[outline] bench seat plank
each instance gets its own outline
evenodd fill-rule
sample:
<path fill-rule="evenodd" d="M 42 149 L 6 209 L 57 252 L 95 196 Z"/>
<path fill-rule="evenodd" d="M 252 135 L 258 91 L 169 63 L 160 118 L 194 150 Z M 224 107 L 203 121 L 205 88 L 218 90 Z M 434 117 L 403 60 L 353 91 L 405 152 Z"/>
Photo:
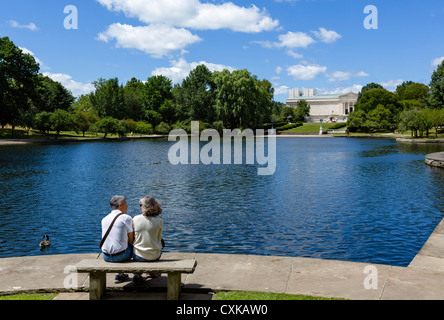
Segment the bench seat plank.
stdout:
<path fill-rule="evenodd" d="M 76 267 L 78 273 L 104 272 L 109 273 L 193 273 L 197 265 L 197 260 L 161 260 L 157 262 L 136 262 L 114 263 L 110 263 L 100 259 L 85 259 L 78 263 Z"/>

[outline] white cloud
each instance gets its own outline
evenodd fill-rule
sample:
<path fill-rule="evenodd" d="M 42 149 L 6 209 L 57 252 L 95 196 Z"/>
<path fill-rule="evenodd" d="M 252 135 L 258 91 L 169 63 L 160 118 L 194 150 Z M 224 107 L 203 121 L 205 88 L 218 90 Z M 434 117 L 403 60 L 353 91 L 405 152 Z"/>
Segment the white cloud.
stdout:
<path fill-rule="evenodd" d="M 324 94 L 339 94 L 351 92 L 358 93 L 362 90 L 363 86 L 361 85 L 356 84 L 351 86 L 345 87 L 341 87 L 326 89 L 327 88 L 322 89 L 318 89 L 318 92 Z"/>
<path fill-rule="evenodd" d="M 387 90 L 390 91 L 395 91 L 397 87 L 403 83 L 405 81 L 400 79 L 398 80 L 391 80 L 384 82 L 379 83 Z"/>
<path fill-rule="evenodd" d="M 175 0 L 96 0 L 109 10 L 116 11 L 122 11 L 129 17 L 136 18 L 147 24 L 158 23 L 166 24 L 177 27 L 182 27 L 199 30 L 207 30 L 228 29 L 239 32 L 254 33 L 273 30 L 278 27 L 279 21 L 271 18 L 265 9 L 260 9 L 253 5 L 246 7 L 241 7 L 236 5 L 231 2 L 227 2 L 220 4 L 202 3 L 198 0 L 183 0 L 179 1 Z"/>
<path fill-rule="evenodd" d="M 181 58 L 179 59 L 170 61 L 171 67 L 156 68 L 152 73 L 152 76 L 161 75 L 165 76 L 171 79 L 175 83 L 179 83 L 188 76 L 191 71 L 200 65 L 206 65 L 210 71 L 214 72 L 215 71 L 221 71 L 225 69 L 232 71 L 237 69 L 232 67 L 220 64 L 209 63 L 205 61 L 195 62 L 187 62 L 185 59 Z"/>
<path fill-rule="evenodd" d="M 34 57 L 35 61 L 40 65 L 40 69 L 43 70 L 49 70 L 51 69 L 47 66 L 37 57 L 35 55 L 32 51 L 28 49 L 23 47 L 19 47 L 22 51 L 25 54 L 29 54 Z"/>
<path fill-rule="evenodd" d="M 291 89 L 287 86 L 283 85 L 279 86 L 278 86 L 273 89 L 275 89 L 274 94 L 277 95 L 287 95 L 288 97 L 289 93 L 289 89 Z"/>
<path fill-rule="evenodd" d="M 314 40 L 314 39 L 307 34 L 302 32 L 289 32 L 286 34 L 280 35 L 278 39 L 281 42 L 273 44 L 277 47 L 296 48 L 306 48 L 311 44 L 317 41 Z"/>
<path fill-rule="evenodd" d="M 355 73 L 349 72 L 336 71 L 331 74 L 328 75 L 328 81 L 332 82 L 339 81 L 344 81 L 348 80 L 353 77 L 365 77 L 369 76 L 368 74 L 362 71 L 360 72 Z"/>
<path fill-rule="evenodd" d="M 57 82 L 59 82 L 67 89 L 76 97 L 77 97 L 83 94 L 87 94 L 95 90 L 94 84 L 90 83 L 85 84 L 85 83 L 74 81 L 71 76 L 67 74 L 57 73 L 52 73 L 48 71 L 52 68 L 47 66 L 37 57 L 35 55 L 32 51 L 26 48 L 20 47 L 23 53 L 32 55 L 36 61 L 40 65 L 40 69 L 47 71 L 42 73 L 43 75 L 48 77 Z"/>
<path fill-rule="evenodd" d="M 330 30 L 330 31 L 326 29 L 321 27 L 320 29 L 319 27 L 319 31 L 312 31 L 319 40 L 326 43 L 332 43 L 342 38 L 342 36 L 336 32 L 332 30 Z"/>
<path fill-rule="evenodd" d="M 9 20 L 9 23 L 11 27 L 23 29 L 28 29 L 32 31 L 36 31 L 40 29 L 33 23 L 32 22 L 26 25 L 23 25 L 14 20 Z"/>
<path fill-rule="evenodd" d="M 139 27 L 134 27 L 130 25 L 116 23 L 111 25 L 110 25 L 106 31 L 98 35 L 98 39 L 107 42 L 112 39 L 116 39 L 116 46 L 126 48 L 139 50 L 158 58 L 166 55 L 172 51 L 182 50 L 189 45 L 202 40 L 198 36 L 194 35 L 188 30 L 181 28 L 176 28 L 166 25 L 154 25 Z"/>
<path fill-rule="evenodd" d="M 437 67 L 444 61 L 444 57 L 440 57 L 440 58 L 433 59 L 431 63 L 431 66 L 435 68 L 436 67 Z"/>
<path fill-rule="evenodd" d="M 287 68 L 288 75 L 292 76 L 295 80 L 311 80 L 313 79 L 320 74 L 325 73 L 327 69 L 327 67 L 318 65 L 304 65 L 301 64 L 297 65 L 291 66 Z"/>
<path fill-rule="evenodd" d="M 287 54 L 290 56 L 296 59 L 302 59 L 304 56 L 303 55 L 293 51 L 294 50 L 289 50 L 288 49 Z"/>
<path fill-rule="evenodd" d="M 79 82 L 73 80 L 71 76 L 67 74 L 58 73 L 54 73 L 44 72 L 43 75 L 48 77 L 57 82 L 59 82 L 67 89 L 72 92 L 72 94 L 76 97 L 77 97 L 83 94 L 87 94 L 95 90 L 95 86 L 91 83 L 87 83 L 87 84 Z"/>

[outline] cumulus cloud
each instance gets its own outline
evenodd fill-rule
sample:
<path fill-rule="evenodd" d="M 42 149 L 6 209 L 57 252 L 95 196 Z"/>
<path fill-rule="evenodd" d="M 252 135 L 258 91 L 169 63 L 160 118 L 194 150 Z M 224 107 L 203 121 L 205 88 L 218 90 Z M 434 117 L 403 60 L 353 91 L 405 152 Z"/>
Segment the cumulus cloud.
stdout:
<path fill-rule="evenodd" d="M 276 43 L 275 44 L 276 47 L 297 48 L 306 48 L 311 44 L 312 44 L 316 41 L 311 37 L 307 34 L 303 32 L 289 32 L 286 34 L 280 35 L 278 38 L 280 42 Z"/>
<path fill-rule="evenodd" d="M 311 80 L 318 76 L 318 75 L 326 72 L 328 67 L 313 64 L 311 65 L 304 65 L 300 64 L 298 65 L 294 65 L 287 68 L 288 75 L 292 76 L 295 80 Z"/>
<path fill-rule="evenodd" d="M 331 74 L 328 75 L 328 81 L 332 82 L 339 81 L 344 81 L 348 80 L 353 77 L 365 77 L 369 76 L 368 74 L 362 71 L 360 72 L 355 73 L 349 72 L 336 71 Z"/>
<path fill-rule="evenodd" d="M 87 94 L 94 91 L 95 89 L 94 85 L 91 83 L 87 83 L 87 84 L 73 80 L 72 76 L 68 75 L 69 74 L 56 73 L 44 72 L 43 75 L 48 77 L 57 82 L 59 82 L 76 97 L 81 96 L 79 95 Z"/>
<path fill-rule="evenodd" d="M 167 24 L 171 26 L 188 28 L 199 30 L 207 30 L 228 29 L 239 32 L 254 33 L 273 30 L 278 27 L 279 21 L 271 18 L 265 9 L 260 9 L 253 5 L 246 7 L 241 7 L 236 5 L 231 2 L 226 2 L 221 4 L 203 3 L 197 0 L 183 0 L 179 1 L 175 0 L 96 0 L 109 10 L 121 12 L 124 12 L 126 16 L 135 18 L 147 24 L 158 23 Z"/>
<path fill-rule="evenodd" d="M 386 90 L 391 91 L 395 91 L 397 87 L 403 83 L 405 81 L 401 79 L 397 80 L 390 80 L 383 82 L 380 83 Z"/>
<path fill-rule="evenodd" d="M 170 51 L 174 51 L 183 49 L 187 46 L 202 40 L 201 38 L 193 34 L 188 30 L 181 28 L 175 28 L 164 24 L 162 25 L 152 25 L 139 27 L 135 27 L 130 25 L 116 23 L 111 25 L 110 25 L 106 31 L 99 34 L 97 39 L 107 42 L 112 39 L 116 39 L 116 46 L 126 48 L 137 49 L 158 58 L 167 55 Z"/>
<path fill-rule="evenodd" d="M 356 84 L 351 86 L 345 87 L 340 87 L 325 89 L 327 88 L 319 89 L 318 88 L 318 92 L 324 94 L 339 94 L 351 92 L 358 93 L 362 90 L 363 86 L 363 85 Z"/>
<path fill-rule="evenodd" d="M 25 54 L 29 54 L 35 58 L 36 62 L 40 64 L 40 69 L 47 71 L 42 73 L 43 76 L 46 76 L 57 82 L 59 82 L 76 97 L 81 96 L 79 95 L 87 94 L 95 90 L 94 84 L 90 83 L 84 83 L 73 80 L 72 76 L 67 74 L 57 73 L 52 73 L 48 71 L 52 68 L 47 66 L 30 50 L 21 46 L 20 48 Z"/>
<path fill-rule="evenodd" d="M 221 71 L 227 69 L 231 71 L 236 70 L 235 68 L 226 65 L 210 63 L 205 61 L 195 62 L 188 62 L 183 58 L 178 59 L 170 61 L 171 65 L 170 67 L 165 67 L 157 68 L 152 72 L 152 76 L 161 75 L 165 76 L 171 79 L 175 83 L 179 83 L 188 76 L 191 71 L 200 65 L 206 65 L 210 71 L 214 72 L 215 71 Z"/>
<path fill-rule="evenodd" d="M 273 30 L 279 26 L 279 21 L 270 17 L 266 9 L 260 9 L 253 5 L 246 7 L 238 6 L 230 2 L 226 2 L 218 4 L 210 3 L 203 3 L 197 0 L 96 0 L 110 11 L 122 12 L 128 17 L 137 19 L 148 26 L 136 27 L 116 23 L 109 26 L 108 30 L 99 34 L 98 39 L 105 41 L 115 38 L 117 47 L 138 49 L 155 57 L 161 57 L 173 51 L 182 50 L 193 43 L 203 40 L 193 34 L 188 30 L 213 30 L 228 29 L 236 32 L 255 33 Z"/>
<path fill-rule="evenodd" d="M 436 58 L 432 60 L 431 65 L 433 67 L 437 67 L 444 61 L 444 57 L 438 57 L 440 58 Z"/>
<path fill-rule="evenodd" d="M 338 33 L 332 30 L 328 30 L 324 28 L 321 27 L 320 29 L 319 27 L 319 31 L 312 31 L 315 36 L 321 41 L 325 43 L 333 43 L 343 37 Z"/>
<path fill-rule="evenodd" d="M 9 20 L 9 23 L 11 27 L 15 28 L 24 29 L 28 29 L 32 31 L 36 31 L 40 29 L 33 23 L 32 22 L 26 25 L 21 24 L 14 20 Z"/>

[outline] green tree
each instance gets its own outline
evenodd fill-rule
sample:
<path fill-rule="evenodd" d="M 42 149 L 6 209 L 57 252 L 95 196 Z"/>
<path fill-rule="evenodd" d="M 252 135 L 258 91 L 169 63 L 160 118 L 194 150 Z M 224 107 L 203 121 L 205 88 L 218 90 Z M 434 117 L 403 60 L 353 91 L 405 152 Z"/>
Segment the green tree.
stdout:
<path fill-rule="evenodd" d="M 37 92 L 39 65 L 30 54 L 24 54 L 22 50 L 16 46 L 7 36 L 0 39 L 0 122 L 3 127 L 8 123 L 12 126 L 12 136 L 14 133 L 14 128 L 18 120 L 20 115 L 24 113 L 31 108 L 32 100 L 36 99 Z"/>
<path fill-rule="evenodd" d="M 305 122 L 306 117 L 310 114 L 310 110 L 311 108 L 307 101 L 305 100 L 299 100 L 297 103 L 297 107 L 295 110 L 293 121 L 296 122 Z"/>
<path fill-rule="evenodd" d="M 430 95 L 428 101 L 428 106 L 433 109 L 440 109 L 444 108 L 444 60 L 432 74 L 432 78 L 429 86 L 431 90 Z"/>
<path fill-rule="evenodd" d="M 196 120 L 210 122 L 215 119 L 214 102 L 214 85 L 212 72 L 204 65 L 200 65 L 190 72 L 190 73 L 183 81 L 181 86 L 179 86 L 176 95 L 177 101 L 187 119 L 192 120 Z"/>
<path fill-rule="evenodd" d="M 375 130 L 376 129 L 390 129 L 390 128 L 392 124 L 392 115 L 390 111 L 382 105 L 378 105 L 377 107 L 369 112 L 363 126 L 364 127 Z"/>
<path fill-rule="evenodd" d="M 108 134 L 116 134 L 118 131 L 119 121 L 116 119 L 111 117 L 107 117 L 100 120 L 94 124 L 95 130 L 98 132 L 104 133 L 104 138 L 106 138 Z"/>
<path fill-rule="evenodd" d="M 358 101 L 357 99 L 358 103 L 366 91 L 373 89 L 384 89 L 382 85 L 375 83 L 372 82 L 363 87 L 358 95 Z"/>
<path fill-rule="evenodd" d="M 69 91 L 60 83 L 53 80 L 46 76 L 39 75 L 39 79 L 40 83 L 39 88 L 38 102 L 37 102 L 39 111 L 53 112 L 58 109 L 63 110 L 69 110 L 71 106 L 75 99 L 74 98 L 70 91 Z"/>
<path fill-rule="evenodd" d="M 350 131 L 357 131 L 361 129 L 366 129 L 365 125 L 367 120 L 367 116 L 365 112 L 361 110 L 355 110 L 355 111 L 351 113 L 348 119 L 347 123 L 347 127 L 348 127 Z"/>
<path fill-rule="evenodd" d="M 88 94 L 82 95 L 75 100 L 71 106 L 71 109 L 75 111 L 86 112 L 90 112 L 96 114 L 94 115 L 98 115 L 91 101 L 91 97 L 95 94 L 94 93 L 90 93 Z"/>
<path fill-rule="evenodd" d="M 425 109 L 423 110 L 424 116 L 425 118 L 430 127 L 435 129 L 435 138 L 439 137 L 438 136 L 438 132 L 440 127 L 444 125 L 444 109 Z M 428 131 L 427 134 L 428 136 Z"/>
<path fill-rule="evenodd" d="M 51 129 L 57 132 L 55 138 L 57 139 L 59 136 L 61 131 L 68 131 L 73 129 L 74 127 L 74 122 L 73 115 L 67 111 L 59 109 L 57 109 L 52 113 L 50 117 Z"/>
<path fill-rule="evenodd" d="M 153 130 L 153 126 L 150 124 L 142 121 L 137 123 L 137 128 L 136 126 L 135 132 L 141 134 L 139 135 L 148 134 L 152 134 Z"/>
<path fill-rule="evenodd" d="M 173 100 L 172 89 L 172 81 L 168 78 L 162 75 L 159 75 L 148 78 L 144 85 L 144 89 L 142 94 L 142 98 L 143 108 L 146 116 L 146 110 L 151 110 L 159 113 L 161 107 L 163 103 L 167 100 Z"/>
<path fill-rule="evenodd" d="M 428 97 L 429 90 L 430 90 L 428 86 L 424 84 L 420 83 L 416 83 L 411 81 L 406 81 L 397 87 L 396 92 L 398 94 L 399 98 L 400 101 L 409 100 L 417 100 L 417 101 L 425 103 Z"/>
<path fill-rule="evenodd" d="M 162 118 L 166 123 L 171 124 L 176 121 L 176 107 L 173 101 L 171 100 L 165 100 L 162 104 L 159 110 L 159 112 Z"/>
<path fill-rule="evenodd" d="M 399 114 L 402 110 L 402 106 L 399 102 L 398 97 L 396 94 L 385 89 L 376 88 L 368 90 L 363 94 L 359 102 L 355 106 L 355 111 L 363 111 L 366 115 L 367 119 L 369 114 L 380 106 L 389 111 L 389 115 L 385 114 L 384 118 L 388 123 L 387 127 L 390 127 L 398 122 L 398 118 Z M 382 110 L 380 107 L 380 111 Z M 380 112 L 376 111 L 378 113 Z"/>
<path fill-rule="evenodd" d="M 226 69 L 222 71 L 213 73 L 213 79 L 215 86 L 215 107 L 218 120 L 223 121 L 227 128 L 238 128 L 242 129 L 250 127 L 256 127 L 261 125 L 271 117 L 271 110 L 272 105 L 269 92 L 266 91 L 259 81 L 246 70 L 236 70 L 232 72 Z"/>
<path fill-rule="evenodd" d="M 171 127 L 167 124 L 163 122 L 162 122 L 156 127 L 155 131 L 158 133 L 163 134 L 169 134 L 170 130 L 171 132 Z"/>
<path fill-rule="evenodd" d="M 109 79 L 107 80 L 100 78 L 99 80 L 94 82 L 96 90 L 90 97 L 91 102 L 96 113 L 100 118 L 113 117 L 119 119 L 125 117 L 124 111 L 124 107 L 123 88 L 119 84 L 118 78 Z"/>
<path fill-rule="evenodd" d="M 92 125 L 98 121 L 100 119 L 95 114 L 89 111 L 75 111 L 73 115 L 73 120 L 75 129 L 81 131 L 83 135 L 84 138 L 85 136 L 85 132 L 89 131 Z"/>
<path fill-rule="evenodd" d="M 430 124 L 427 120 L 425 116 L 424 110 L 414 109 L 410 110 L 406 110 L 401 113 L 399 117 L 399 130 L 402 132 L 411 131 L 413 137 L 417 138 L 418 136 L 422 137 L 424 132 L 425 131 L 431 128 Z"/>
<path fill-rule="evenodd" d="M 137 78 L 133 78 L 123 87 L 124 109 L 125 117 L 139 121 L 144 118 L 143 105 L 143 97 L 144 85 L 142 81 L 135 79 Z"/>
<path fill-rule="evenodd" d="M 49 135 L 49 131 L 50 131 L 52 126 L 51 123 L 51 113 L 44 111 L 35 115 L 33 125 L 34 128 L 41 131 L 45 133 L 45 135 Z"/>

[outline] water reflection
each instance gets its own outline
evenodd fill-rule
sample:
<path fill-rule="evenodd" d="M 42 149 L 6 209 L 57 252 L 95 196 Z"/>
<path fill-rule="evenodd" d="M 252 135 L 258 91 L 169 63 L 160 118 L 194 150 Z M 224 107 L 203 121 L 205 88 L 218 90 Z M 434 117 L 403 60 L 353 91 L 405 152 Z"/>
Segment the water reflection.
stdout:
<path fill-rule="evenodd" d="M 139 214 L 138 199 L 149 193 L 161 201 L 164 209 L 165 235 L 168 251 L 232 253 L 313 257 L 401 265 L 407 265 L 422 246 L 442 218 L 444 173 L 424 165 L 424 154 L 441 151 L 438 146 L 399 145 L 392 140 L 378 139 L 333 139 L 279 138 L 277 142 L 277 170 L 274 176 L 258 176 L 256 165 L 186 165 L 174 166 L 168 163 L 168 149 L 173 144 L 165 140 L 35 146 L 13 146 L 0 148 L 1 207 L 0 214 L 0 257 L 28 255 L 97 252 L 100 239 L 100 221 L 109 211 L 109 199 L 116 194 L 127 195 L 131 216 Z M 53 243 L 47 251 L 40 252 L 38 245 L 42 234 L 49 234 Z"/>

